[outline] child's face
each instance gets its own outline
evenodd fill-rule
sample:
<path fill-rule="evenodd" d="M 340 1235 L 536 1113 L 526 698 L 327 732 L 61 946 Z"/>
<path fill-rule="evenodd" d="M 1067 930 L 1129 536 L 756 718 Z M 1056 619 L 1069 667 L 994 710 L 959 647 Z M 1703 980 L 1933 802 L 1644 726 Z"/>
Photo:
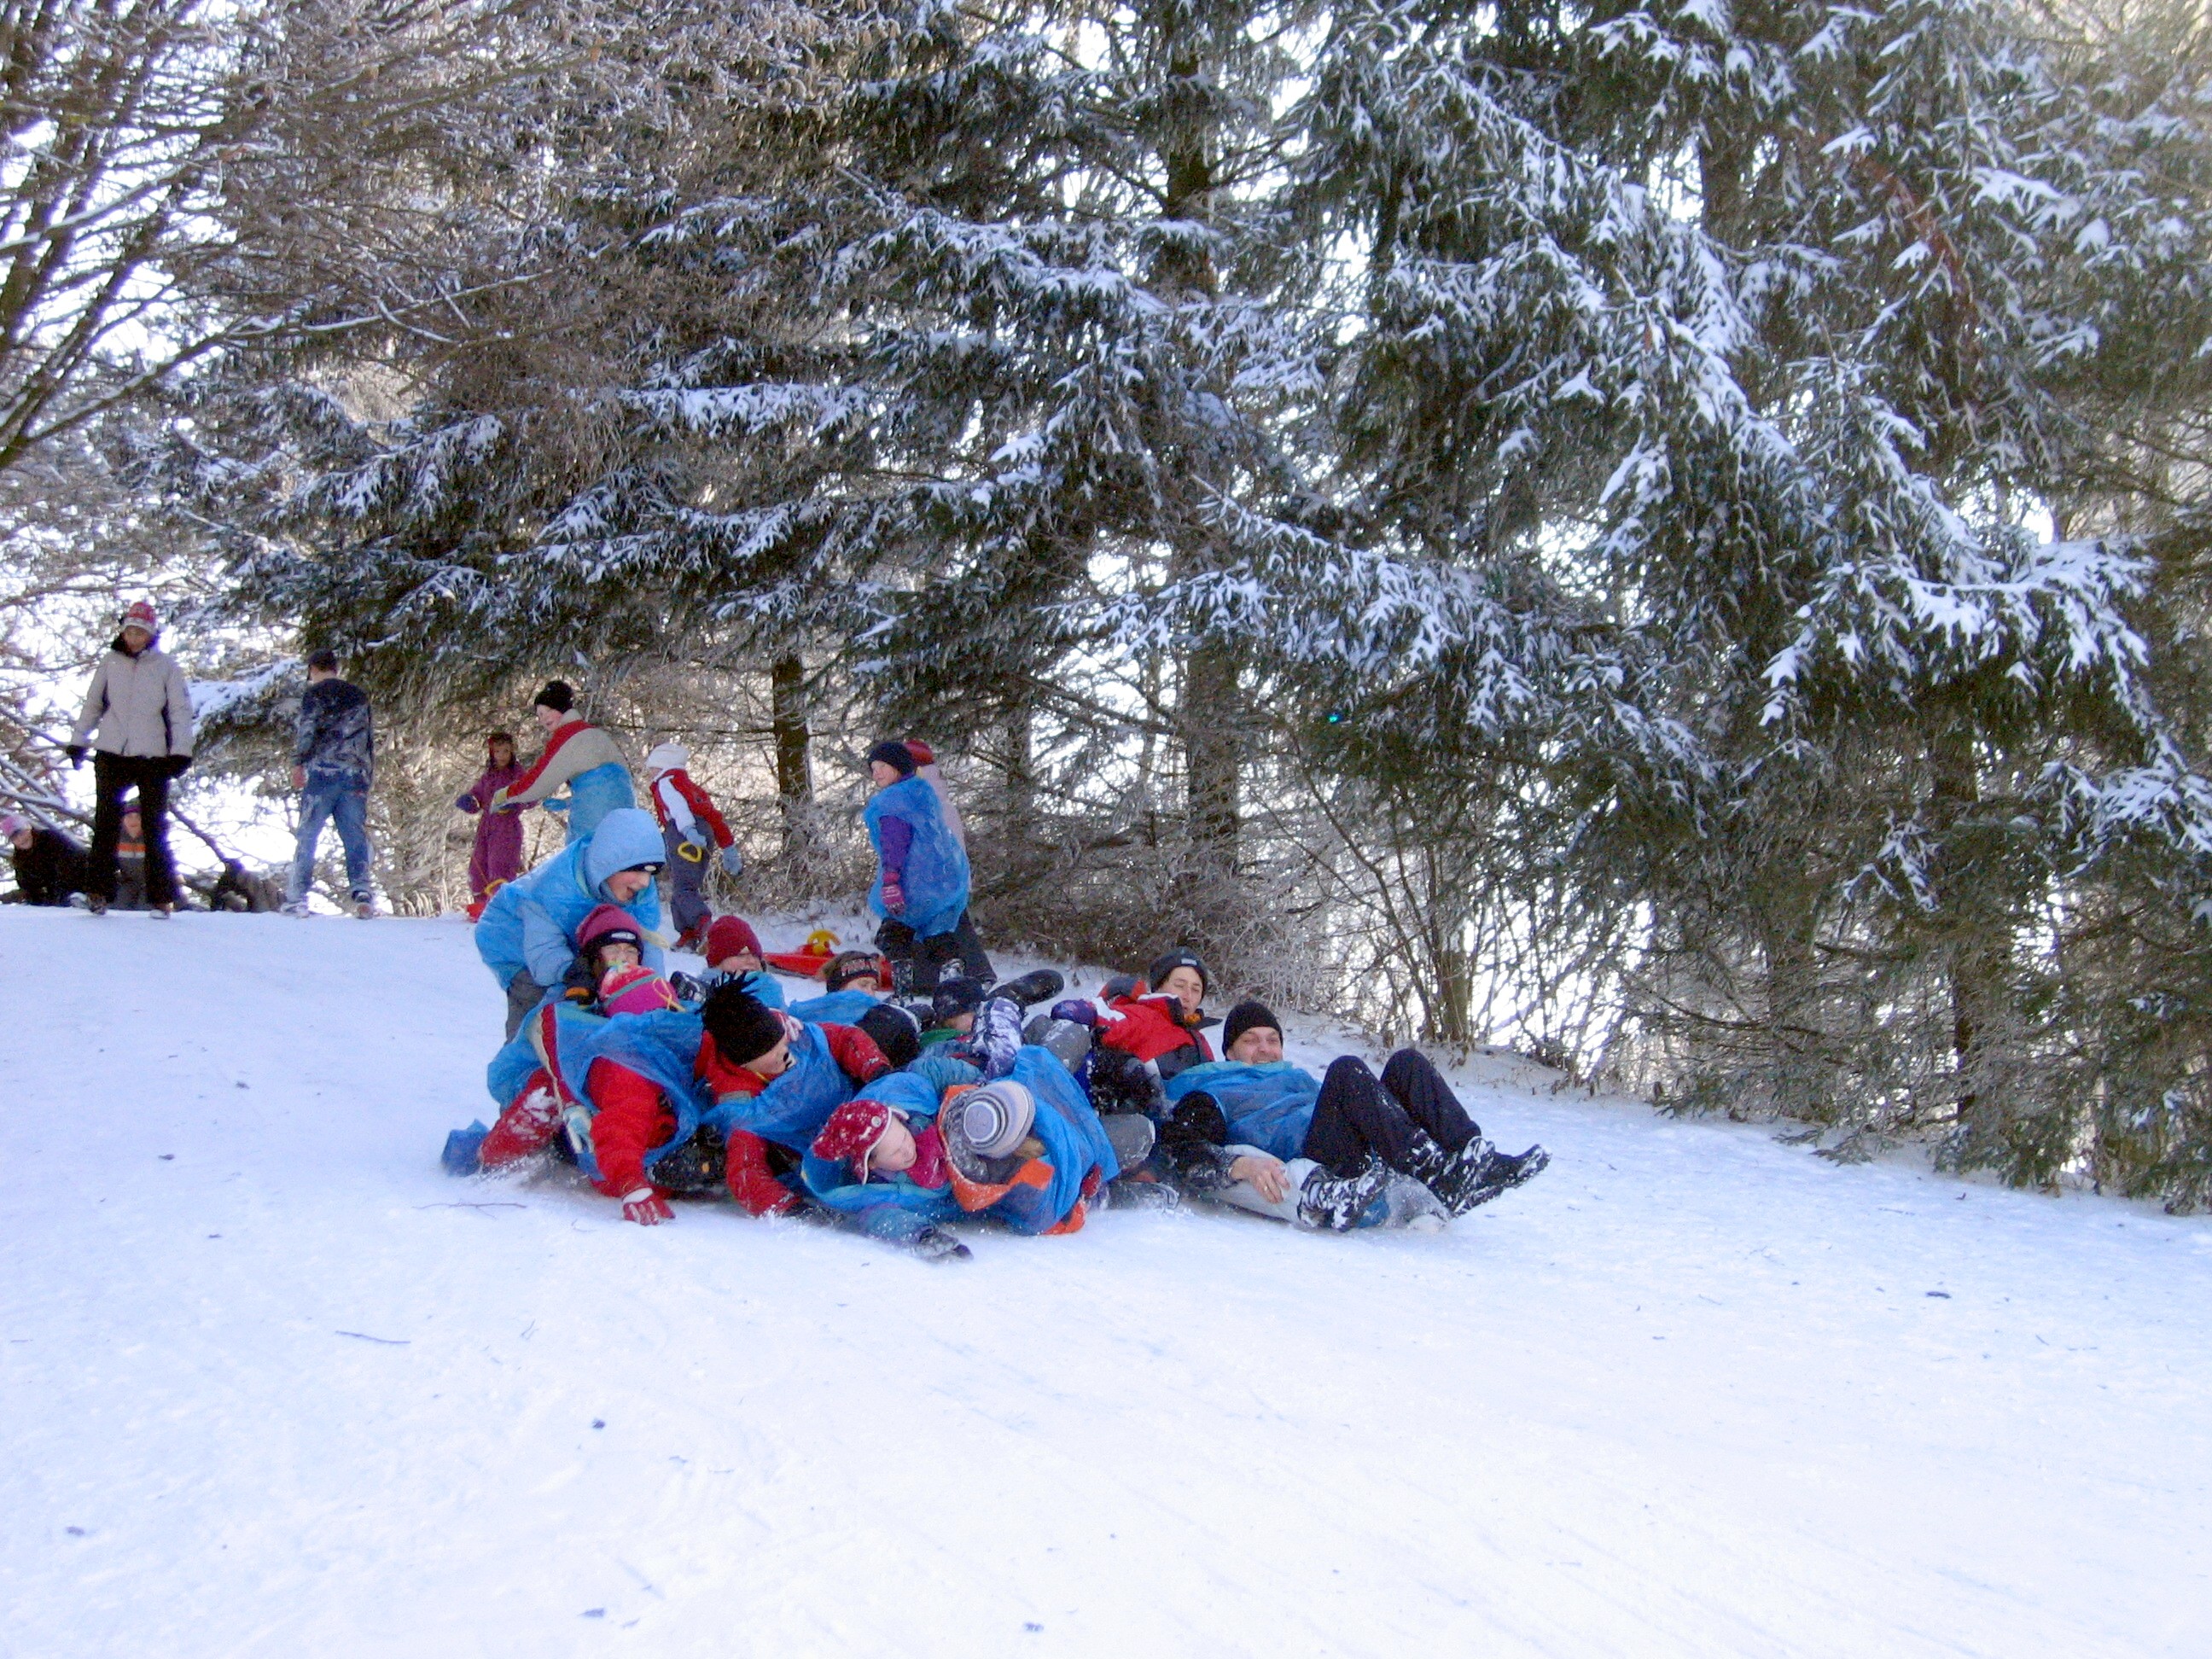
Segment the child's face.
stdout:
<path fill-rule="evenodd" d="M 885 787 L 899 781 L 901 775 L 896 768 L 883 761 L 870 762 L 871 772 L 874 782 L 880 787 Z"/>
<path fill-rule="evenodd" d="M 750 951 L 740 951 L 711 964 L 716 971 L 731 974 L 737 974 L 764 971 L 764 963 L 757 954 Z"/>
<path fill-rule="evenodd" d="M 34 832 L 27 828 L 13 832 L 9 837 L 11 844 L 18 850 L 29 850 L 33 844 Z"/>
<path fill-rule="evenodd" d="M 772 1079 L 781 1075 L 791 1066 L 788 1036 L 781 1038 L 765 1053 L 745 1063 L 744 1067 L 764 1078 Z"/>
<path fill-rule="evenodd" d="M 502 740 L 491 744 L 492 763 L 495 766 L 503 768 L 513 764 L 515 752 L 513 743 Z"/>
<path fill-rule="evenodd" d="M 961 1033 L 972 1032 L 975 1017 L 973 1012 L 954 1014 L 947 1022 L 947 1029 Z"/>
<path fill-rule="evenodd" d="M 131 840 L 137 840 L 142 833 L 142 820 L 139 813 L 134 811 L 124 814 L 121 820 L 121 826 L 125 836 Z"/>
<path fill-rule="evenodd" d="M 867 1160 L 870 1169 L 892 1174 L 902 1173 L 912 1168 L 917 1159 L 918 1149 L 915 1137 L 902 1118 L 894 1113 L 890 1117 L 884 1134 Z"/>
<path fill-rule="evenodd" d="M 1179 966 L 1168 974 L 1157 990 L 1161 994 L 1175 997 L 1187 1011 L 1195 1011 L 1201 1004 L 1205 991 L 1204 981 L 1195 970 L 1185 966 Z"/>
<path fill-rule="evenodd" d="M 639 965 L 641 962 L 641 952 L 639 946 L 624 941 L 615 941 L 599 947 L 599 964 L 602 975 L 620 969 Z"/>

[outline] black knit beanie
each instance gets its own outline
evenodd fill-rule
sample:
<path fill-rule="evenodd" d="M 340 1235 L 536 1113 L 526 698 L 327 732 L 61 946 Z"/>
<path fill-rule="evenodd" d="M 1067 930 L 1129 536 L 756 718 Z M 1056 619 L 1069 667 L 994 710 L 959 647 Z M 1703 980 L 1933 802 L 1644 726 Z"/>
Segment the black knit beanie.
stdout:
<path fill-rule="evenodd" d="M 1224 1054 L 1243 1032 L 1256 1026 L 1274 1030 L 1279 1037 L 1282 1032 L 1281 1024 L 1271 1010 L 1256 1000 L 1247 1000 L 1237 1004 L 1230 1011 L 1224 1021 L 1221 1036 L 1221 1048 Z"/>
<path fill-rule="evenodd" d="M 885 979 L 880 958 L 875 951 L 854 950 L 841 952 L 825 964 L 822 975 L 825 991 L 831 994 L 844 990 L 852 981 L 863 976 L 875 977 L 880 986 Z"/>
<path fill-rule="evenodd" d="M 920 1027 L 913 1016 L 895 1004 L 882 1003 L 866 1012 L 856 1023 L 859 1029 L 871 1037 L 895 1069 L 909 1065 L 920 1054 Z"/>
<path fill-rule="evenodd" d="M 866 758 L 871 764 L 878 762 L 890 765 L 903 777 L 913 776 L 916 771 L 916 764 L 911 752 L 899 741 L 886 739 L 874 745 L 868 752 Z"/>
<path fill-rule="evenodd" d="M 1200 978 L 1202 994 L 1211 990 L 1211 975 L 1202 958 L 1195 951 L 1179 948 L 1169 951 L 1154 960 L 1147 969 L 1146 981 L 1152 994 L 1160 994 L 1165 978 L 1178 967 L 1187 967 L 1195 970 Z"/>
<path fill-rule="evenodd" d="M 740 1066 L 768 1052 L 786 1036 L 786 1029 L 778 1014 L 735 983 L 723 983 L 711 992 L 700 1009 L 703 1026 L 726 1061 Z"/>
<path fill-rule="evenodd" d="M 935 1025 L 940 1028 L 949 1025 L 951 1019 L 963 1014 L 972 1014 L 979 1011 L 989 993 L 982 982 L 973 978 L 958 977 L 941 981 L 932 1000 L 932 1015 Z"/>
<path fill-rule="evenodd" d="M 548 682 L 534 698 L 534 706 L 547 708 L 563 713 L 574 711 L 574 697 L 572 689 L 565 681 L 556 679 Z"/>

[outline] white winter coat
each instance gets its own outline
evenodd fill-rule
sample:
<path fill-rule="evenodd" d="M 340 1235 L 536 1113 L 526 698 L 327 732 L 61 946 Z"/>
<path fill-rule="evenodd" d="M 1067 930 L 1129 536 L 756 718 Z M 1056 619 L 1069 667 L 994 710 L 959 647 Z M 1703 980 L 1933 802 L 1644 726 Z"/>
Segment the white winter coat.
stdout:
<path fill-rule="evenodd" d="M 82 746 L 97 727 L 93 746 L 105 752 L 126 757 L 191 755 L 195 743 L 192 711 L 185 680 L 176 661 L 151 643 L 134 659 L 118 644 L 104 656 L 95 672 L 70 742 Z"/>

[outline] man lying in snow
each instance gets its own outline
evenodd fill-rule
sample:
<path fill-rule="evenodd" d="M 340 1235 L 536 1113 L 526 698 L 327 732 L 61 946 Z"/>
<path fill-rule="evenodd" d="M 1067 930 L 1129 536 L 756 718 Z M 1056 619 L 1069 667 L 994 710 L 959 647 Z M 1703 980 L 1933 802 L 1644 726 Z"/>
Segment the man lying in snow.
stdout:
<path fill-rule="evenodd" d="M 814 1199 L 862 1231 L 934 1256 L 969 1254 L 938 1224 L 966 1215 L 987 1215 L 1025 1235 L 1052 1235 L 1078 1231 L 1121 1170 L 1119 1158 L 1101 1121 L 1060 1060 L 1040 1047 L 1021 1047 L 1005 1076 L 985 1081 L 973 1066 L 942 1054 L 872 1081 L 833 1113 L 808 1150 L 801 1172 Z"/>
<path fill-rule="evenodd" d="M 805 1024 L 764 1006 L 736 985 L 714 990 L 698 1012 L 655 1012 L 607 1020 L 556 1000 L 535 1012 L 525 1033 L 495 1056 L 486 1079 L 495 1098 L 506 1103 L 495 1126 L 473 1146 L 467 1130 L 449 1138 L 446 1165 L 458 1174 L 507 1167 L 546 1150 L 564 1127 L 574 1160 L 601 1192 L 623 1201 L 625 1217 L 647 1225 L 672 1218 L 665 1197 L 725 1187 L 743 1208 L 756 1215 L 790 1213 L 799 1206 L 794 1190 L 784 1179 L 835 1108 L 890 1066 L 871 1039 L 853 1027 Z"/>
<path fill-rule="evenodd" d="M 575 956 L 577 927 L 603 903 L 623 909 L 641 932 L 643 963 L 659 972 L 664 966 L 656 931 L 661 916 L 655 883 L 664 854 L 659 830 L 650 815 L 633 807 L 608 811 L 595 831 L 494 893 L 474 930 L 480 956 L 508 996 L 506 1033 L 511 1040 L 548 991 L 562 985 Z"/>
<path fill-rule="evenodd" d="M 1226 1059 L 1183 1068 L 1164 1085 L 1169 1112 L 1160 1131 L 1161 1158 L 1173 1175 L 1192 1190 L 1305 1225 L 1340 1230 L 1416 1218 L 1425 1211 L 1456 1217 L 1534 1176 L 1549 1162 L 1540 1145 L 1516 1156 L 1499 1153 L 1487 1142 L 1430 1060 L 1410 1048 L 1392 1054 L 1379 1081 L 1357 1056 L 1339 1057 L 1321 1080 L 1284 1060 L 1281 1024 L 1262 1004 L 1247 1000 L 1232 1009 L 1222 1028 Z M 1394 1173 L 1419 1184 L 1417 1191 L 1393 1180 Z"/>

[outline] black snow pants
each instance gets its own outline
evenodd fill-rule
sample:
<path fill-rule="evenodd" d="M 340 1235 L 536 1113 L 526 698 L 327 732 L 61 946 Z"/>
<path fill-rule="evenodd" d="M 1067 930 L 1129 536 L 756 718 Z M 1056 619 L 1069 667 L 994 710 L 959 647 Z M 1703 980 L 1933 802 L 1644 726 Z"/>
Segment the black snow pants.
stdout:
<path fill-rule="evenodd" d="M 1431 1061 L 1417 1051 L 1406 1048 L 1390 1056 L 1379 1082 L 1364 1061 L 1352 1055 L 1338 1058 L 1326 1072 L 1304 1147 L 1305 1156 L 1341 1176 L 1358 1173 L 1371 1152 L 1394 1169 L 1404 1168 L 1417 1131 L 1424 1132 L 1448 1153 L 1458 1152 L 1480 1130 Z"/>

